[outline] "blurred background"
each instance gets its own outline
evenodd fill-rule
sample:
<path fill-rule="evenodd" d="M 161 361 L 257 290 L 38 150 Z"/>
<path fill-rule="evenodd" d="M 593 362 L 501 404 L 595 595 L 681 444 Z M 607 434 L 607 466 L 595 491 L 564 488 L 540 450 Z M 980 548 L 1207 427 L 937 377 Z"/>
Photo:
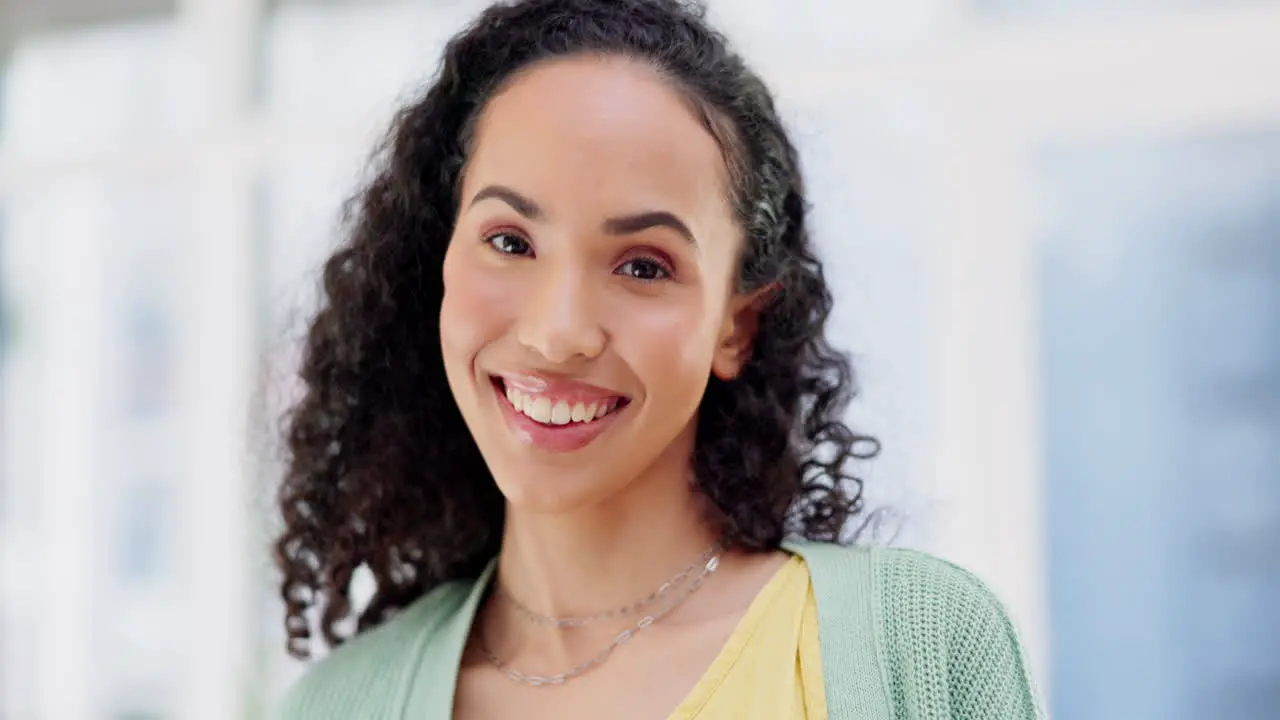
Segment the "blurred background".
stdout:
<path fill-rule="evenodd" d="M 1280 702 L 1280 96 L 1280 1 L 1265 0 L 711 0 L 712 14 L 774 87 L 806 160 L 818 237 L 838 289 L 837 342 L 855 353 L 865 390 L 852 419 L 884 439 L 885 455 L 866 470 L 869 504 L 887 509 L 886 538 L 969 566 L 1003 596 L 1021 629 L 1055 719 L 1275 718 Z M 431 76 L 442 44 L 483 3 L 461 0 L 0 0 L 0 718 L 262 718 L 300 669 L 285 656 L 268 545 L 274 529 L 272 419 L 294 393 L 289 376 L 319 263 L 336 240 L 339 203 L 358 186 L 369 152 L 396 106 Z"/>

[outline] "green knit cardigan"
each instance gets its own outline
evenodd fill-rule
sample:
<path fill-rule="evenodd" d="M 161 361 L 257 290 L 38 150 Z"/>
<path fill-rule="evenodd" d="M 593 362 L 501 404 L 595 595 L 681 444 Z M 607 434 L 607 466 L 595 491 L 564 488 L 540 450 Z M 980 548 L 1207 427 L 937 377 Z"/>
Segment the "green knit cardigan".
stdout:
<path fill-rule="evenodd" d="M 973 574 L 921 552 L 872 546 L 844 547 L 824 543 L 787 543 L 786 549 L 806 559 L 817 599 L 825 692 L 830 720 L 1030 720 L 1044 717 L 1017 634 L 1001 603 Z M 383 624 L 348 641 L 310 669 L 288 692 L 280 714 L 285 720 L 364 719 L 449 720 L 461 656 L 475 613 L 494 567 L 493 562 L 479 578 L 440 585 Z"/>

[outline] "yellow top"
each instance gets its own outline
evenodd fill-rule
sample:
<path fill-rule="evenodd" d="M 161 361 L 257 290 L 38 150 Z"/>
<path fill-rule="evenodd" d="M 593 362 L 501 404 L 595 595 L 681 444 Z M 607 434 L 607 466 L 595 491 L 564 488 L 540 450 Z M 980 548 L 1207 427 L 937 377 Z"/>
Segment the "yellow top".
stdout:
<path fill-rule="evenodd" d="M 803 559 L 795 556 L 779 569 L 754 600 L 719 654 L 691 692 L 670 716 L 668 720 L 828 720 L 821 667 L 817 607 L 808 568 Z"/>

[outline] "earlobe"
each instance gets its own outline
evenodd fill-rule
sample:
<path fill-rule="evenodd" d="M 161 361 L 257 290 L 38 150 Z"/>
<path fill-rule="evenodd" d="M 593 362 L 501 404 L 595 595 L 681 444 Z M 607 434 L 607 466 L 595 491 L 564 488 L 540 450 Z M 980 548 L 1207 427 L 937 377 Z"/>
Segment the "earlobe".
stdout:
<path fill-rule="evenodd" d="M 723 345 L 718 351 L 712 365 L 712 374 L 721 380 L 728 381 L 736 378 L 745 363 L 743 354 Z"/>
<path fill-rule="evenodd" d="M 712 366 L 712 373 L 721 380 L 727 381 L 736 378 L 749 360 L 759 326 L 760 315 L 769 304 L 780 288 L 779 283 L 772 283 L 749 293 L 738 294 L 732 299 L 732 303 Z"/>

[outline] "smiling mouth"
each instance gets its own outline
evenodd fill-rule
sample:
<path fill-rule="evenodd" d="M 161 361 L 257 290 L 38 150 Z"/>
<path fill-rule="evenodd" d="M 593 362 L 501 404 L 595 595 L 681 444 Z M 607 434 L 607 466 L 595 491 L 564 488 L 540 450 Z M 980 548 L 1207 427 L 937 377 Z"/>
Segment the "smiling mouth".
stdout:
<path fill-rule="evenodd" d="M 569 400 L 541 394 L 526 393 L 507 386 L 501 377 L 491 377 L 491 381 L 500 397 L 515 411 L 535 422 L 548 428 L 562 428 L 589 425 L 613 414 L 626 407 L 630 401 L 624 396 L 603 397 L 591 400 Z"/>

